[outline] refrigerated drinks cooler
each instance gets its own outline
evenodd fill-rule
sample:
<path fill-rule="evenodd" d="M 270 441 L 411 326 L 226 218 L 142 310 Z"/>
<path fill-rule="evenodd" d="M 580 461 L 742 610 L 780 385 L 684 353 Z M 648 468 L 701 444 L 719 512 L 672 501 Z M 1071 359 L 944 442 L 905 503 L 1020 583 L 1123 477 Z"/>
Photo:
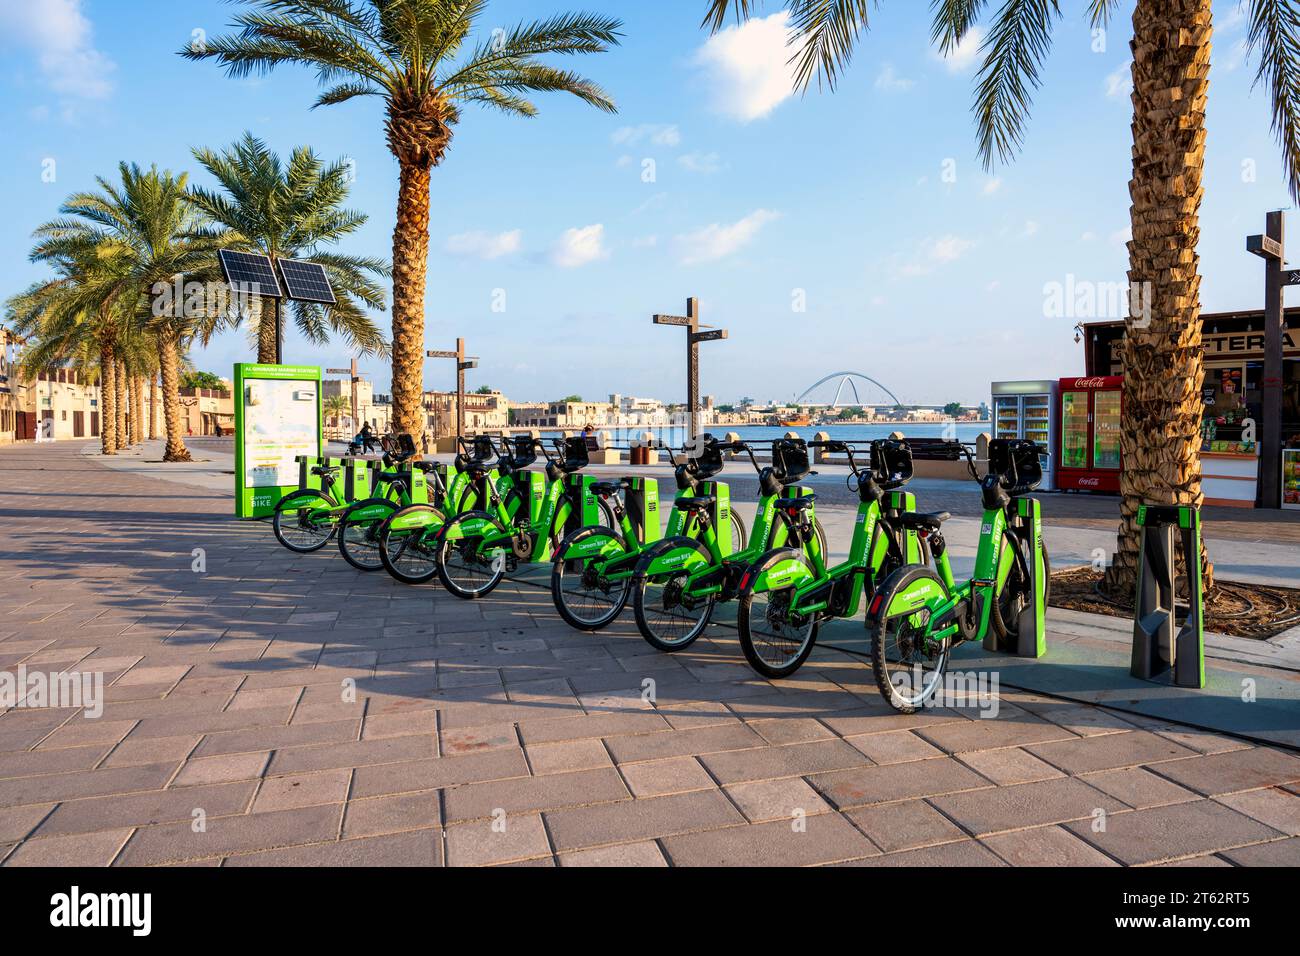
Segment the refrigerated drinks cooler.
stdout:
<path fill-rule="evenodd" d="M 1040 457 L 1043 474 L 1040 490 L 1049 491 L 1058 488 L 1055 475 L 1057 442 L 1055 409 L 1057 402 L 1058 381 L 1054 380 L 992 382 L 992 435 L 996 438 L 1017 438 L 1033 440 L 1048 451 Z"/>
<path fill-rule="evenodd" d="M 1122 392 L 1122 376 L 1061 379 L 1059 385 L 1060 444 L 1058 451 L 1057 487 L 1063 490 L 1082 490 L 1118 493 L 1121 466 L 1120 435 L 1120 419 Z"/>

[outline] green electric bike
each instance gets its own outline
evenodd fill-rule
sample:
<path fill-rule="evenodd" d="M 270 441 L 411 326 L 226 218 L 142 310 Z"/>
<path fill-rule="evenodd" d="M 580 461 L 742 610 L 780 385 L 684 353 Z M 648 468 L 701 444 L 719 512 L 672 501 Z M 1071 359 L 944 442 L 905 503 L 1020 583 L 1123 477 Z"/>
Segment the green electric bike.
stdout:
<path fill-rule="evenodd" d="M 679 536 L 667 539 L 645 553 L 638 562 L 632 581 L 633 605 L 639 630 L 646 641 L 659 650 L 671 652 L 690 646 L 707 628 L 717 602 L 736 598 L 745 569 L 770 549 L 782 547 L 792 539 L 811 554 L 825 552 L 825 537 L 809 500 L 806 508 L 800 500 L 811 495 L 809 489 L 792 487 L 811 473 L 806 441 L 787 438 L 772 441 L 772 465 L 760 467 L 749 444 L 742 441 L 720 445 L 723 450 L 746 451 L 759 476 L 759 500 L 748 547 L 738 552 L 725 554 L 709 510 L 716 502 L 712 495 L 677 499 L 673 506 L 693 516 L 702 524 L 702 538 Z M 724 521 L 730 516 L 719 511 L 718 518 Z"/>
<path fill-rule="evenodd" d="M 427 583 L 437 575 L 437 557 L 438 535 L 447 520 L 463 512 L 482 508 L 489 499 L 487 490 L 490 485 L 503 495 L 511 492 L 517 472 L 536 459 L 531 450 L 531 436 L 513 439 L 515 454 L 508 454 L 511 445 L 503 438 L 504 450 L 499 450 L 490 436 L 480 435 L 471 441 L 457 437 L 462 451 L 456 457 L 446 484 L 446 491 L 438 505 L 414 504 L 395 512 L 386 518 L 375 533 L 381 566 L 397 581 L 413 585 Z M 519 452 L 520 448 L 526 449 L 523 458 Z"/>
<path fill-rule="evenodd" d="M 488 503 L 483 509 L 466 511 L 447 521 L 438 534 L 437 574 L 445 589 L 463 599 L 480 599 L 496 588 L 506 573 L 515 571 L 520 563 L 547 562 L 567 532 L 575 527 L 599 523 L 611 529 L 616 523 L 609 503 L 591 493 L 590 482 L 578 473 L 590 463 L 586 439 L 580 436 L 554 440 L 555 455 L 548 453 L 542 440 L 526 439 L 530 458 L 517 457 L 511 464 L 519 479 L 506 495 L 489 483 L 485 487 Z M 537 450 L 547 459 L 543 473 L 522 470 L 535 460 Z"/>
<path fill-rule="evenodd" d="M 922 561 L 917 530 L 903 527 L 899 517 L 915 510 L 915 496 L 899 490 L 913 477 L 911 448 L 904 441 L 878 440 L 870 443 L 868 466 L 859 467 L 851 443 L 839 441 L 813 441 L 808 445 L 847 455 L 851 474 L 845 479 L 860 499 L 847 560 L 828 568 L 823 548 L 805 548 L 806 525 L 798 520 L 803 509 L 811 506 L 813 495 L 791 500 L 786 510 L 792 521 L 791 543 L 763 554 L 744 572 L 739 587 L 737 617 L 740 645 L 751 667 L 767 678 L 784 678 L 794 673 L 806 660 L 814 646 L 820 624 L 830 619 L 856 617 L 864 594 L 870 595 L 895 569 Z"/>
<path fill-rule="evenodd" d="M 694 513 L 673 506 L 662 538 L 660 530 L 658 487 L 653 478 L 623 477 L 615 480 L 592 482 L 590 491 L 611 505 L 616 524 L 613 529 L 599 525 L 584 527 L 568 535 L 556 549 L 552 567 L 551 587 L 554 604 L 561 617 L 574 628 L 596 632 L 618 618 L 630 597 L 633 576 L 641 556 L 665 537 L 703 540 L 703 526 Z M 708 494 L 718 488 L 710 479 L 722 471 L 725 465 L 717 439 L 704 434 L 701 454 L 691 455 L 673 468 L 678 500 Z M 730 514 L 731 553 L 743 551 L 747 542 L 744 522 L 734 510 Z"/>
<path fill-rule="evenodd" d="M 299 488 L 286 494 L 277 504 L 272 519 L 273 533 L 283 546 L 296 553 L 310 553 L 320 550 L 336 535 L 346 514 L 358 504 L 382 502 L 385 508 L 395 508 L 426 496 L 426 475 L 433 473 L 433 467 L 424 463 L 411 463 L 416 448 L 409 435 L 403 435 L 386 445 L 381 462 L 358 459 L 324 459 L 322 464 L 312 464 L 312 458 L 299 458 Z M 368 570 L 364 553 L 348 546 L 356 537 L 346 542 L 340 539 L 342 555 L 357 568 Z M 373 495 L 382 488 L 383 495 Z"/>
<path fill-rule="evenodd" d="M 1041 482 L 1040 446 L 1027 440 L 995 439 L 989 443 L 988 474 L 979 478 L 967 451 L 967 465 L 981 485 L 983 513 L 973 578 L 960 584 L 954 581 L 941 528 L 949 513 L 921 514 L 909 512 L 899 516 L 903 527 L 917 531 L 938 570 L 918 564 L 897 569 L 875 592 L 867 612 L 873 667 L 880 693 L 899 712 L 912 713 L 932 700 L 942 684 L 951 649 L 965 641 L 982 640 L 986 649 L 1036 657 L 1045 653 L 1044 613 L 1050 590 L 1050 559 L 1042 538 L 1040 502 L 1027 496 Z"/>

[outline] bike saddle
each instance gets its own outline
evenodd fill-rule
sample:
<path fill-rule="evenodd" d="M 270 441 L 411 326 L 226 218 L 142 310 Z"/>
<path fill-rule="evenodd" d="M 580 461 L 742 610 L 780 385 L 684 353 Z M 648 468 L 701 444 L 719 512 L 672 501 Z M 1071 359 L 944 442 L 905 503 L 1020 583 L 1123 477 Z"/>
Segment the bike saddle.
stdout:
<path fill-rule="evenodd" d="M 605 497 L 609 497 L 630 486 L 632 479 L 624 478 L 611 481 L 600 481 L 594 482 L 589 486 L 592 493 Z"/>
<path fill-rule="evenodd" d="M 390 472 L 381 472 L 376 477 L 377 481 L 383 483 L 405 483 L 408 477 L 402 473 Z"/>
<path fill-rule="evenodd" d="M 900 525 L 906 529 L 917 530 L 935 531 L 939 529 L 942 523 L 952 517 L 948 511 L 929 513 L 903 512 L 897 519 Z"/>
<path fill-rule="evenodd" d="M 816 495 L 808 495 L 806 496 L 791 498 L 780 498 L 776 500 L 775 505 L 778 509 L 789 511 L 801 511 L 811 508 L 815 500 Z"/>
<path fill-rule="evenodd" d="M 333 475 L 342 470 L 340 466 L 314 466 L 312 469 L 312 474 L 317 476 L 324 477 Z"/>
<path fill-rule="evenodd" d="M 438 466 L 437 462 L 422 461 L 412 462 L 412 467 L 427 474 L 436 470 Z"/>
<path fill-rule="evenodd" d="M 713 506 L 717 500 L 715 496 L 698 496 L 687 498 L 679 498 L 674 500 L 674 507 L 681 511 L 688 512 L 703 510 Z"/>

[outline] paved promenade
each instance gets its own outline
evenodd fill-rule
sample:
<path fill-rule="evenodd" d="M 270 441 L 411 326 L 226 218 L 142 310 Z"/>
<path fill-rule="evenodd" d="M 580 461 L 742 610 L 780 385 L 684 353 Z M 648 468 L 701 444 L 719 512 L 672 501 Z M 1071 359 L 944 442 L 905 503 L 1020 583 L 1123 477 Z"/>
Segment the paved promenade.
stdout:
<path fill-rule="evenodd" d="M 333 550 L 298 558 L 279 548 L 265 524 L 235 522 L 228 493 L 102 465 L 77 443 L 0 448 L 0 672 L 103 674 L 102 716 L 89 720 L 78 707 L 17 707 L 0 714 L 0 860 L 5 865 L 480 865 L 685 865 L 714 864 L 993 865 L 1300 865 L 1300 758 L 1290 752 L 1101 708 L 1003 689 L 997 718 L 943 709 L 905 718 L 886 710 L 860 660 L 821 648 L 795 680 L 771 684 L 747 669 L 730 628 L 716 627 L 687 652 L 663 656 L 641 641 L 630 619 L 594 638 L 563 626 L 543 589 L 508 583 L 484 602 L 459 602 L 434 587 L 410 588 L 350 569 Z"/>

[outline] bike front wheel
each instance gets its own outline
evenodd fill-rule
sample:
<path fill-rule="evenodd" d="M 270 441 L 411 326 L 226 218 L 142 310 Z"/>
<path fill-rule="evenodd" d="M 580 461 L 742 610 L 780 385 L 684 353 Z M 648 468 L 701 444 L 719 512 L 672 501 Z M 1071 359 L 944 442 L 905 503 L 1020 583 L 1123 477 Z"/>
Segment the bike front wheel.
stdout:
<path fill-rule="evenodd" d="M 332 502 L 321 493 L 313 491 L 302 491 L 289 494 L 277 504 L 272 523 L 275 536 L 284 547 L 296 553 L 312 553 L 324 547 L 335 534 L 337 516 Z"/>
<path fill-rule="evenodd" d="M 802 666 L 815 646 L 818 624 L 814 615 L 794 615 L 790 610 L 796 589 L 791 586 L 772 590 L 745 590 L 738 599 L 737 624 L 740 644 L 747 660 L 753 669 L 767 678 L 778 679 L 790 676 Z M 802 562 L 807 568 L 806 580 L 813 576 L 812 565 L 802 554 L 787 551 L 774 553 L 746 573 L 756 577 L 779 563 L 795 560 Z"/>
<path fill-rule="evenodd" d="M 379 552 L 382 565 L 392 578 L 404 584 L 417 585 L 426 583 L 437 576 L 437 532 L 444 523 L 443 513 L 432 505 L 409 505 L 390 516 L 379 531 Z M 404 526 L 403 519 L 411 522 L 410 526 Z"/>
<path fill-rule="evenodd" d="M 338 522 L 337 538 L 340 553 L 349 564 L 361 571 L 372 572 L 383 569 L 379 537 L 380 531 L 386 521 L 397 509 L 396 505 L 387 499 L 377 498 L 362 501 L 350 506 L 343 514 Z"/>
<path fill-rule="evenodd" d="M 552 596 L 558 613 L 571 626 L 581 630 L 596 631 L 613 622 L 625 607 L 631 592 L 631 578 L 611 582 L 603 574 L 608 561 L 628 553 L 622 537 L 603 527 L 588 527 L 572 533 L 560 543 L 553 566 L 551 581 Z M 586 555 L 593 556 L 565 558 L 569 555 Z"/>
<path fill-rule="evenodd" d="M 507 552 L 506 544 L 486 544 L 487 539 L 505 541 L 506 531 L 497 520 L 485 512 L 468 512 L 455 517 L 445 525 L 440 533 L 437 554 L 437 573 L 444 587 L 455 596 L 468 600 L 478 599 L 492 592 L 504 577 Z"/>
<path fill-rule="evenodd" d="M 883 583 L 880 608 L 874 622 L 869 621 L 873 670 L 878 689 L 887 702 L 897 711 L 907 714 L 914 713 L 932 699 L 942 684 L 951 644 L 951 638 L 936 642 L 929 636 L 931 612 L 926 601 L 908 601 L 907 594 L 945 595 L 947 591 L 941 578 L 926 566 L 908 566 Z"/>
<path fill-rule="evenodd" d="M 639 568 L 632 585 L 634 610 L 638 627 L 644 639 L 659 651 L 672 652 L 686 648 L 702 634 L 708 625 L 716 603 L 716 592 L 701 597 L 689 594 L 688 583 L 692 571 L 683 567 L 651 573 L 644 568 Z M 662 549 L 642 560 L 653 566 L 657 555 L 661 557 L 675 554 L 681 549 L 689 556 L 692 550 L 702 558 L 705 566 L 713 561 L 709 551 L 702 543 L 689 539 L 681 539 L 681 546 Z"/>

